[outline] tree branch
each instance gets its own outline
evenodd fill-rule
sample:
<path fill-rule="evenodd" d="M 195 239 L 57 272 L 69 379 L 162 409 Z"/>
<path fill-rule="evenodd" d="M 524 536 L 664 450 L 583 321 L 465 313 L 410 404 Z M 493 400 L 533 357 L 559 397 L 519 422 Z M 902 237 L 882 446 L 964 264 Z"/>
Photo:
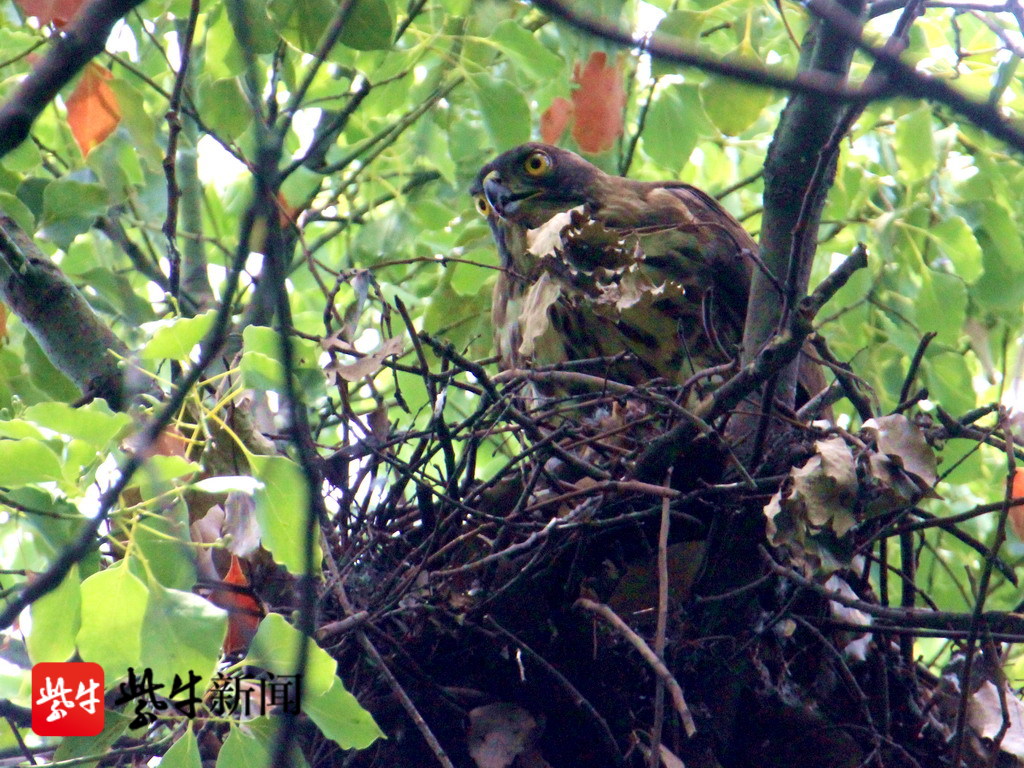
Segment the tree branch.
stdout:
<path fill-rule="evenodd" d="M 57 266 L 48 260 L 29 237 L 12 219 L 0 213 L 0 298 L 22 321 L 52 363 L 88 397 L 104 398 L 115 411 L 128 407 L 130 396 L 119 360 L 129 357 L 129 349 L 93 311 L 85 298 Z"/>
<path fill-rule="evenodd" d="M 14 149 L 27 137 L 36 118 L 66 84 L 93 58 L 101 53 L 114 24 L 143 0 L 94 0 L 84 6 L 70 23 L 54 35 L 52 47 L 4 105 L 0 109 L 0 158 Z"/>

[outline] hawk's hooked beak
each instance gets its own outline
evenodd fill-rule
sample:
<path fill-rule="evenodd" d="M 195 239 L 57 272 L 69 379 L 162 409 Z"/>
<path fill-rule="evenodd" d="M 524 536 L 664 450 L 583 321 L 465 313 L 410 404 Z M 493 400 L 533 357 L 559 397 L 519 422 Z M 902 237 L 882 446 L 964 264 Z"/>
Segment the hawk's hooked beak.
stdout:
<path fill-rule="evenodd" d="M 513 201 L 511 192 L 504 184 L 497 170 L 493 170 L 483 179 L 483 192 L 492 208 L 498 216 L 505 217 L 507 213 L 514 212 L 507 209 Z"/>

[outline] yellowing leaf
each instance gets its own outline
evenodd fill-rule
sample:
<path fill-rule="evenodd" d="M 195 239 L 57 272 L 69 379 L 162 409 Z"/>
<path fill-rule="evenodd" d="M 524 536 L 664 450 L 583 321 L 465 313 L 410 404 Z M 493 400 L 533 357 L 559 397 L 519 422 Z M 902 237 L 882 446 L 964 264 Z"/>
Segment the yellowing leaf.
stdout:
<path fill-rule="evenodd" d="M 109 70 L 95 63 L 89 63 L 85 68 L 83 75 L 76 88 L 67 100 L 68 122 L 75 140 L 85 157 L 116 129 L 121 119 L 121 111 L 117 98 L 107 82 L 113 77 Z"/>

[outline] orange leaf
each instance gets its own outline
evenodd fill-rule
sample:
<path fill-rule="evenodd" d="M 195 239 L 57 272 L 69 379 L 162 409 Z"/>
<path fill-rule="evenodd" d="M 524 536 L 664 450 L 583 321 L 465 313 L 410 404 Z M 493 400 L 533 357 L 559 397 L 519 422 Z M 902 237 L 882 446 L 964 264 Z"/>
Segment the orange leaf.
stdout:
<path fill-rule="evenodd" d="M 151 455 L 172 456 L 186 457 L 188 441 L 178 428 L 172 424 L 165 428 L 159 435 L 152 445 Z"/>
<path fill-rule="evenodd" d="M 89 63 L 86 67 L 82 78 L 74 91 L 67 100 L 68 122 L 74 137 L 84 157 L 115 130 L 121 118 L 121 111 L 115 95 L 106 82 L 112 78 L 112 74 L 106 68 L 94 63 Z"/>
<path fill-rule="evenodd" d="M 245 651 L 256 632 L 263 613 L 262 607 L 253 595 L 236 589 L 214 589 L 209 596 L 210 602 L 228 611 L 228 628 L 223 647 L 226 654 Z M 239 588 L 248 587 L 249 583 L 241 567 L 238 557 L 232 554 L 230 566 L 223 583 Z"/>
<path fill-rule="evenodd" d="M 304 210 L 300 207 L 294 206 L 289 203 L 283 192 L 279 190 L 277 194 L 277 199 L 280 228 L 285 229 L 295 226 L 299 214 Z"/>
<path fill-rule="evenodd" d="M 542 140 L 549 144 L 557 144 L 565 130 L 573 114 L 574 106 L 572 102 L 562 97 L 556 97 L 552 102 L 549 108 L 541 115 L 540 124 L 540 132 Z"/>
<path fill-rule="evenodd" d="M 1024 541 L 1024 504 L 1017 504 L 1011 506 L 1009 510 L 1009 520 L 1012 528 L 1018 539 Z M 1024 468 L 1016 468 L 1011 485 L 1011 494 L 1013 499 L 1024 498 Z"/>
<path fill-rule="evenodd" d="M 597 153 L 610 149 L 623 131 L 623 113 L 626 101 L 623 85 L 622 62 L 621 58 L 612 66 L 608 66 L 607 55 L 603 52 L 593 52 L 582 70 L 578 62 L 575 66 L 573 80 L 580 86 L 572 92 L 575 120 L 571 135 L 584 152 Z"/>
<path fill-rule="evenodd" d="M 16 3 L 27 15 L 37 17 L 41 25 L 53 23 L 60 28 L 72 19 L 80 7 L 84 4 L 84 0 L 15 0 Z"/>

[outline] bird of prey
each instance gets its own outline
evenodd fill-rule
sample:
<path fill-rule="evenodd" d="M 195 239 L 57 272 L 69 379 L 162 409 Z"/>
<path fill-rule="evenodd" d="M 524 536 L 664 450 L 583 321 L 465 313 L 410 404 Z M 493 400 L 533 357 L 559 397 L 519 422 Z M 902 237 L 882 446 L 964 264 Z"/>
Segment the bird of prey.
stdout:
<path fill-rule="evenodd" d="M 633 386 L 661 378 L 672 385 L 692 381 L 697 373 L 735 359 L 746 311 L 752 256 L 758 248 L 744 228 L 712 197 L 683 181 L 643 182 L 607 174 L 573 152 L 540 143 L 528 143 L 503 153 L 480 169 L 471 191 L 479 212 L 486 216 L 500 254 L 502 270 L 495 288 L 492 312 L 496 346 L 502 369 L 565 365 L 590 360 L 591 373 Z"/>

